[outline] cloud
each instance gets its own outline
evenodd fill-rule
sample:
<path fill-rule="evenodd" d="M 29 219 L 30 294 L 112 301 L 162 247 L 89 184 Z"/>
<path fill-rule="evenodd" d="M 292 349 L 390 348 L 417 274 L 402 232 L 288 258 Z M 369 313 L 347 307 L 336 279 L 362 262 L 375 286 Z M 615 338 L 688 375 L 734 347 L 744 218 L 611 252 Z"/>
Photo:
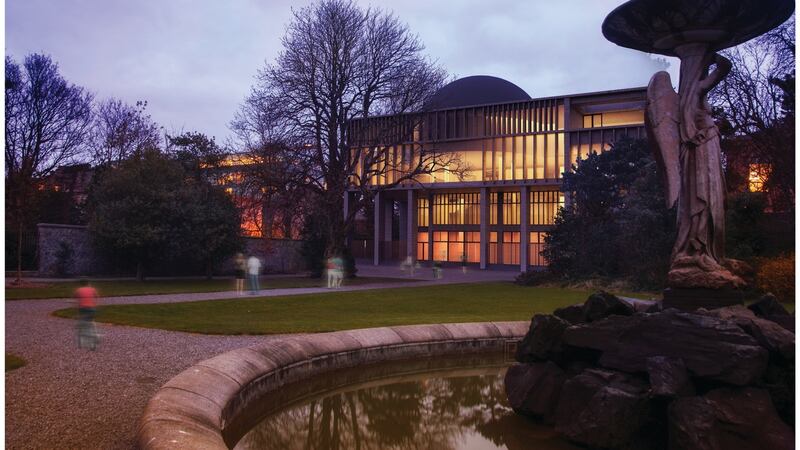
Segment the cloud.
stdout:
<path fill-rule="evenodd" d="M 168 130 L 195 130 L 216 136 L 221 143 L 230 133 L 227 126 L 251 86 L 257 70 L 277 56 L 285 27 L 291 16 L 291 7 L 301 7 L 308 2 L 243 0 L 215 1 L 163 0 L 65 0 L 57 2 L 46 0 L 8 0 L 6 6 L 6 52 L 19 60 L 30 52 L 50 53 L 67 79 L 91 90 L 101 98 L 116 96 L 126 101 L 147 100 L 152 117 Z M 425 43 L 427 54 L 458 76 L 481 74 L 498 76 L 515 83 L 535 97 L 646 85 L 652 73 L 663 68 L 663 63 L 645 54 L 615 46 L 603 38 L 599 28 L 605 15 L 621 2 L 612 0 L 573 0 L 520 2 L 511 0 L 434 2 L 427 0 L 391 0 L 373 4 L 394 12 Z M 673 80 L 678 80 L 672 64 Z"/>

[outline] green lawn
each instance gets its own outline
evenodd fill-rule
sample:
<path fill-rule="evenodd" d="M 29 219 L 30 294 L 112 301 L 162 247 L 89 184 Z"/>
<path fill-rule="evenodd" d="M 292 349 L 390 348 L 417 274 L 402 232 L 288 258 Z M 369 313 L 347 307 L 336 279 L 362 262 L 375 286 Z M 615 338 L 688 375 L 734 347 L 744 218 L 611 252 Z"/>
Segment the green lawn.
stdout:
<path fill-rule="evenodd" d="M 230 291 L 234 290 L 234 280 L 230 278 L 209 280 L 201 279 L 149 280 L 140 282 L 133 280 L 116 281 L 112 280 L 105 280 L 92 281 L 91 285 L 95 287 L 101 296 L 122 296 L 156 294 L 188 293 Z M 58 298 L 71 297 L 80 284 L 76 281 L 51 283 L 41 286 L 14 288 L 5 287 L 6 300 Z M 262 278 L 261 289 L 320 287 L 325 286 L 326 280 L 322 279 L 315 279 L 303 276 L 292 277 Z M 360 285 L 389 282 L 416 281 L 411 279 L 395 278 L 359 277 L 352 279 L 344 280 L 344 285 Z"/>
<path fill-rule="evenodd" d="M 9 353 L 5 353 L 5 371 L 8 372 L 19 368 L 26 365 L 26 361 L 22 358 L 15 355 Z"/>
<path fill-rule="evenodd" d="M 432 323 L 529 320 L 535 312 L 552 312 L 555 308 L 584 301 L 591 292 L 587 291 L 554 288 L 522 287 L 509 283 L 475 283 L 331 293 L 274 297 L 221 300 L 164 304 L 106 306 L 99 309 L 97 320 L 103 322 L 152 328 L 213 334 L 265 334 L 331 331 L 383 326 Z M 75 317 L 76 309 L 57 310 L 54 315 L 70 318 Z"/>

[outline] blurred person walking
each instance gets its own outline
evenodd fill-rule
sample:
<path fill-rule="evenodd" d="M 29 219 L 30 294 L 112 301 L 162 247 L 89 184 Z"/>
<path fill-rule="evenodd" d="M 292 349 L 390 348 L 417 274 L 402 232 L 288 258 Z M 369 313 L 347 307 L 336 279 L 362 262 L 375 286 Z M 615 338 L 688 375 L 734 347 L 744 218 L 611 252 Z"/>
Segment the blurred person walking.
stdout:
<path fill-rule="evenodd" d="M 333 257 L 334 273 L 334 288 L 338 288 L 341 287 L 344 276 L 344 264 L 343 259 L 339 256 Z"/>
<path fill-rule="evenodd" d="M 238 295 L 242 295 L 244 290 L 244 284 L 247 267 L 247 263 L 242 253 L 237 253 L 235 259 L 235 289 Z"/>
<path fill-rule="evenodd" d="M 326 261 L 327 288 L 331 288 L 335 287 L 335 278 L 336 274 L 335 269 L 335 263 L 333 257 L 329 257 Z"/>
<path fill-rule="evenodd" d="M 261 264 L 260 260 L 254 256 L 250 256 L 247 262 L 247 271 L 249 280 L 250 294 L 254 296 L 259 289 L 259 275 Z"/>
<path fill-rule="evenodd" d="M 82 279 L 80 283 L 82 285 L 75 292 L 75 298 L 77 299 L 79 316 L 78 329 L 78 344 L 79 348 L 85 347 L 95 351 L 99 340 L 94 321 L 97 306 L 98 296 L 96 289 L 90 286 L 88 279 Z"/>

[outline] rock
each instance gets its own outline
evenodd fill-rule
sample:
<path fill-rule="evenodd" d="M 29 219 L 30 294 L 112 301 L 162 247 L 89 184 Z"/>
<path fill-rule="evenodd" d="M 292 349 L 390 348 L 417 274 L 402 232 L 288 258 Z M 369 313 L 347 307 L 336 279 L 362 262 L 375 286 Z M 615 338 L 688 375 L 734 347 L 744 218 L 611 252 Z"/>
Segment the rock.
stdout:
<path fill-rule="evenodd" d="M 794 318 L 778 300 L 769 292 L 756 302 L 747 307 L 754 312 L 756 316 L 776 323 L 780 325 L 785 329 L 794 333 L 795 331 L 795 322 Z"/>
<path fill-rule="evenodd" d="M 658 313 L 662 311 L 663 311 L 663 305 L 662 301 L 656 301 L 648 306 L 643 312 L 651 314 L 654 313 Z"/>
<path fill-rule="evenodd" d="M 583 306 L 583 316 L 586 322 L 591 322 L 599 320 L 612 315 L 618 315 L 629 316 L 634 314 L 634 308 L 629 304 L 621 300 L 612 294 L 603 291 L 599 291 L 589 296 Z"/>
<path fill-rule="evenodd" d="M 618 372 L 599 369 L 588 369 L 564 383 L 556 412 L 556 431 L 575 442 L 592 447 L 607 448 L 627 447 L 638 438 L 650 417 L 650 402 L 647 395 L 647 385 L 644 381 L 629 375 Z"/>
<path fill-rule="evenodd" d="M 794 432 L 779 419 L 766 391 L 753 388 L 724 388 L 711 391 L 702 397 L 686 397 L 675 400 L 668 408 L 669 426 L 669 449 L 724 450 L 728 449 L 747 450 L 776 449 L 794 449 Z"/>
<path fill-rule="evenodd" d="M 725 258 L 721 261 L 721 265 L 730 271 L 730 272 L 739 277 L 748 285 L 752 285 L 755 277 L 755 269 L 750 265 L 743 261 L 729 258 Z"/>
<path fill-rule="evenodd" d="M 564 331 L 569 325 L 569 323 L 553 315 L 543 315 L 537 314 L 533 318 L 528 332 L 518 346 L 515 357 L 518 362 L 528 362 L 539 361 L 549 359 L 558 359 L 558 356 L 561 351 L 561 337 Z"/>
<path fill-rule="evenodd" d="M 791 426 L 795 424 L 795 377 L 794 360 L 781 363 L 772 361 L 769 365 L 761 383 L 757 387 L 762 387 L 768 391 L 773 404 L 779 415 L 783 421 Z"/>
<path fill-rule="evenodd" d="M 788 316 L 780 315 L 772 315 L 770 316 L 765 316 L 764 319 L 769 320 L 781 326 L 785 329 L 795 334 L 795 317 L 792 315 Z"/>
<path fill-rule="evenodd" d="M 511 407 L 518 413 L 532 416 L 542 419 L 546 422 L 552 423 L 553 417 L 560 395 L 562 387 L 567 377 L 564 372 L 558 366 L 551 362 L 539 363 L 514 364 L 507 370 L 505 378 L 505 389 Z"/>
<path fill-rule="evenodd" d="M 677 265 L 673 262 L 671 269 L 668 273 L 667 282 L 668 286 L 675 288 L 703 288 L 719 290 L 732 289 L 742 289 L 748 285 L 744 280 L 727 269 L 720 267 L 715 270 L 705 270 L 700 267 L 690 264 L 682 265 Z"/>
<path fill-rule="evenodd" d="M 762 318 L 756 317 L 752 310 L 740 305 L 716 309 L 709 311 L 697 311 L 699 313 L 734 322 L 747 333 L 753 337 L 762 347 L 775 354 L 778 354 L 787 359 L 794 359 L 794 350 L 795 338 L 794 334 L 776 323 Z"/>
<path fill-rule="evenodd" d="M 644 314 L 633 316 L 611 316 L 601 321 L 571 326 L 565 330 L 562 339 L 563 343 L 571 346 L 601 351 L 599 362 L 601 366 L 633 373 L 647 371 L 647 358 L 654 356 L 681 358 L 691 376 L 714 380 L 741 386 L 751 383 L 764 373 L 769 355 L 752 337 L 735 324 L 708 316 L 668 310 L 658 314 Z"/>
<path fill-rule="evenodd" d="M 556 309 L 552 314 L 571 324 L 575 324 L 584 323 L 585 321 L 583 313 L 583 304 L 576 304 Z"/>
<path fill-rule="evenodd" d="M 767 293 L 754 303 L 748 306 L 748 309 L 754 312 L 755 315 L 759 317 L 778 316 L 790 316 L 790 314 L 772 293 Z"/>
<path fill-rule="evenodd" d="M 694 388 L 682 358 L 673 358 L 661 356 L 655 356 L 646 359 L 646 366 L 651 387 L 651 393 L 657 396 L 668 397 L 689 396 L 694 395 Z"/>

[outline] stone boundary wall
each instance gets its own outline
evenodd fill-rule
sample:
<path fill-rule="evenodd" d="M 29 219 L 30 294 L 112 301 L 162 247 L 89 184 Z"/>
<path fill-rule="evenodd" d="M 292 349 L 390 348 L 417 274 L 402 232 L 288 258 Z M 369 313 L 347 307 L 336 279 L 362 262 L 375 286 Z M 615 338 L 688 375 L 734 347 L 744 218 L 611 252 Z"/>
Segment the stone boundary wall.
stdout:
<path fill-rule="evenodd" d="M 222 435 L 227 426 L 241 413 L 264 396 L 288 384 L 333 370 L 386 361 L 504 350 L 509 341 L 518 342 L 529 329 L 529 322 L 487 322 L 479 323 L 417 325 L 363 329 L 289 337 L 231 351 L 198 363 L 173 378 L 157 391 L 148 403 L 138 425 L 137 442 L 140 449 L 166 449 L 185 448 L 228 449 Z"/>
<path fill-rule="evenodd" d="M 37 223 L 38 238 L 37 246 L 38 274 L 42 276 L 76 275 L 80 276 L 98 273 L 99 269 L 97 259 L 90 242 L 86 226 L 76 225 Z M 59 273 L 58 265 L 60 264 L 58 256 L 62 241 L 73 251 L 65 274 Z"/>
<path fill-rule="evenodd" d="M 37 250 L 38 254 L 38 276 L 62 276 L 106 275 L 109 270 L 104 270 L 102 262 L 92 247 L 87 227 L 82 225 L 50 224 L 37 224 L 38 234 Z M 248 255 L 255 255 L 262 260 L 262 273 L 295 273 L 305 270 L 305 263 L 300 253 L 302 241 L 285 239 L 265 239 L 244 237 L 245 246 L 244 253 Z M 58 268 L 59 263 L 57 255 L 62 241 L 72 250 L 72 257 L 66 274 L 60 274 Z M 232 275 L 234 271 L 233 257 L 221 264 L 215 275 Z"/>

